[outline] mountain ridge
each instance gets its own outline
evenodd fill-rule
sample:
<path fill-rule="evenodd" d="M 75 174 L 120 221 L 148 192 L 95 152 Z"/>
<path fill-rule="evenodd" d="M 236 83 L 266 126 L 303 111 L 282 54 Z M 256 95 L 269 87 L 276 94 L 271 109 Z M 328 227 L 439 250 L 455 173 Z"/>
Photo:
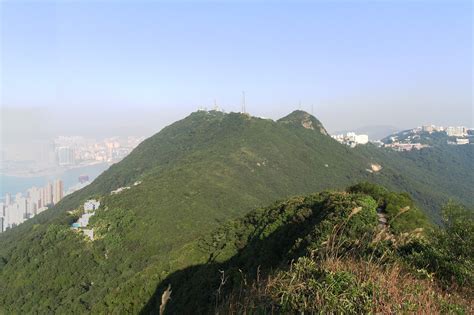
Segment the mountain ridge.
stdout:
<path fill-rule="evenodd" d="M 444 294 L 438 283 L 456 275 L 461 284 L 470 285 L 474 279 L 469 267 L 473 259 L 472 254 L 466 253 L 466 261 L 459 262 L 459 268 L 451 266 L 432 276 L 431 281 L 425 282 L 415 274 L 421 270 L 435 271 L 439 263 L 450 257 L 431 256 L 430 251 L 440 245 L 431 238 L 432 228 L 408 195 L 390 192 L 382 187 L 367 183 L 360 183 L 341 192 L 329 191 L 302 196 L 295 196 L 252 211 L 243 217 L 221 226 L 205 238 L 200 239 L 200 249 L 209 255 L 206 263 L 191 266 L 173 273 L 161 282 L 152 298 L 140 313 L 151 314 L 164 308 L 168 314 L 198 313 L 202 314 L 223 313 L 255 313 L 281 312 L 285 313 L 335 311 L 356 313 L 378 311 L 386 312 L 424 310 L 428 307 L 431 312 L 446 311 L 447 304 L 453 309 L 469 311 L 469 295 L 463 295 L 463 291 L 451 290 L 449 295 Z M 403 278 L 389 284 L 379 279 L 387 276 Z M 163 292 L 171 292 L 172 300 L 161 299 Z M 387 222 L 380 225 L 379 213 L 384 213 Z M 427 265 L 425 260 L 419 257 L 425 257 L 431 260 Z M 332 279 L 335 275 L 341 276 L 340 280 Z M 473 242 L 467 238 L 465 246 Z"/>
<path fill-rule="evenodd" d="M 64 311 L 98 313 L 123 311 L 138 312 L 153 293 L 157 284 L 173 271 L 203 262 L 207 257 L 194 246 L 194 241 L 226 221 L 240 217 L 253 209 L 290 196 L 331 189 L 341 189 L 361 181 L 372 181 L 385 183 L 392 188 L 413 192 L 417 203 L 433 207 L 432 212 L 451 195 L 442 192 L 443 187 L 435 170 L 430 170 L 421 156 L 402 156 L 397 152 L 383 151 L 371 146 L 353 149 L 339 143 L 324 133 L 324 126 L 315 118 L 307 113 L 297 111 L 277 121 L 263 119 L 239 113 L 201 112 L 193 113 L 142 142 L 133 152 L 122 161 L 112 166 L 90 185 L 64 199 L 56 206 L 0 236 L 0 305 L 4 304 L 3 312 Z M 91 197 L 101 199 L 101 208 L 90 222 L 96 238 L 93 242 L 86 241 L 80 234 L 72 232 L 68 226 L 78 218 L 73 210 L 79 210 L 83 202 Z M 439 155 L 448 160 L 442 162 L 449 169 L 459 168 L 454 174 L 459 192 L 452 190 L 453 196 L 461 200 L 471 186 L 472 178 L 468 177 L 462 182 L 458 180 L 467 163 L 459 157 L 473 153 L 455 150 L 451 155 Z M 382 164 L 382 170 L 375 173 L 367 171 L 371 163 Z M 131 188 L 111 196 L 111 191 L 127 186 Z M 425 151 L 429 161 L 434 151 Z M 420 171 L 410 173 L 419 165 Z M 135 181 L 141 181 L 141 185 L 133 186 Z"/>

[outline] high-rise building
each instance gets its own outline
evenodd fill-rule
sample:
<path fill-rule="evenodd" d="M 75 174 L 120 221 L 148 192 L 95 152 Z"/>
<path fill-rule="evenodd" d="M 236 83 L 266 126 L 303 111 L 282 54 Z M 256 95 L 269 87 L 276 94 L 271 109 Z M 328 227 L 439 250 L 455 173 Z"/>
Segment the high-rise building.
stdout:
<path fill-rule="evenodd" d="M 39 197 L 38 204 L 38 208 L 40 208 L 44 206 L 44 198 L 43 200 L 44 194 L 44 188 L 39 188 L 38 191 Z"/>
<path fill-rule="evenodd" d="M 53 198 L 52 196 L 53 192 L 53 188 L 52 184 L 48 182 L 48 184 L 44 187 L 43 192 L 43 206 L 47 206 L 52 204 L 53 202 Z"/>
<path fill-rule="evenodd" d="M 30 212 L 36 215 L 37 214 L 37 210 L 40 206 L 42 197 L 42 193 L 40 188 L 39 190 L 37 187 L 33 187 L 29 189 L 28 190 L 28 196 L 30 204 Z"/>
<path fill-rule="evenodd" d="M 46 141 L 44 142 L 40 142 L 39 145 L 38 160 L 47 165 L 54 165 L 56 162 L 56 154 L 55 149 L 56 147 L 54 141 Z"/>
<path fill-rule="evenodd" d="M 64 188 L 62 180 L 56 180 L 54 181 L 53 198 L 53 203 L 56 204 L 63 198 L 64 192 Z"/>
<path fill-rule="evenodd" d="M 57 155 L 58 163 L 61 167 L 62 166 L 74 165 L 75 163 L 74 149 L 71 148 L 67 146 L 62 146 L 57 148 Z"/>
<path fill-rule="evenodd" d="M 0 233 L 2 233 L 5 229 L 5 211 L 6 205 L 4 203 L 0 203 Z"/>
<path fill-rule="evenodd" d="M 12 202 L 12 198 L 10 193 L 6 193 L 5 198 L 5 203 L 7 206 L 11 204 Z"/>
<path fill-rule="evenodd" d="M 64 196 L 64 185 L 62 180 L 58 179 L 53 182 L 54 183 L 48 182 L 43 188 L 32 187 L 28 189 L 26 194 L 18 193 L 12 198 L 11 194 L 6 194 L 5 199 L 8 202 L 0 202 L 0 232 L 4 231 L 5 229 L 12 228 L 35 216 L 36 215 L 45 210 L 50 206 L 59 202 Z"/>
<path fill-rule="evenodd" d="M 30 204 L 28 198 L 22 198 L 20 206 L 21 211 L 23 215 L 23 221 L 28 219 L 32 217 L 33 215 L 30 208 Z"/>
<path fill-rule="evenodd" d="M 6 215 L 8 222 L 8 226 L 10 227 L 15 226 L 23 222 L 25 218 L 25 214 L 27 210 L 26 207 L 27 207 L 26 198 L 22 197 L 20 193 L 18 197 L 18 194 L 17 197 L 12 205 L 8 206 L 6 210 Z"/>

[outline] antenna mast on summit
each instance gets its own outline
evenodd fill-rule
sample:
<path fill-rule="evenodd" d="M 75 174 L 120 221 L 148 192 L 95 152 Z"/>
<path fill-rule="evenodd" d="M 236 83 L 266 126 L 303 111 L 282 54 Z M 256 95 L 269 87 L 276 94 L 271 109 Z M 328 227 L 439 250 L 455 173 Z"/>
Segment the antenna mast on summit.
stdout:
<path fill-rule="evenodd" d="M 246 111 L 246 104 L 245 95 L 245 91 L 242 91 L 242 113 L 244 113 L 245 115 Z"/>

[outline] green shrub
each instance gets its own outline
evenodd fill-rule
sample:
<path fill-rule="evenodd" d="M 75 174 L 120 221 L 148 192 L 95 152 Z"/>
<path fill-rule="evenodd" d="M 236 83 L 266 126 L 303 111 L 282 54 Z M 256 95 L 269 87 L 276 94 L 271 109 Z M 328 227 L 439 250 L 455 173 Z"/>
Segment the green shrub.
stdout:
<path fill-rule="evenodd" d="M 472 289 L 474 285 L 474 212 L 457 203 L 449 202 L 443 208 L 443 226 L 434 230 L 431 234 L 429 240 L 422 240 L 409 244 L 401 249 L 402 254 L 409 263 L 419 268 L 423 268 L 433 273 L 446 285 L 451 285 L 453 282 L 457 284 Z"/>
<path fill-rule="evenodd" d="M 410 232 L 418 228 L 431 229 L 431 224 L 426 216 L 417 206 L 409 194 L 405 192 L 398 193 L 390 191 L 381 186 L 372 183 L 364 182 L 352 186 L 347 189 L 348 192 L 366 194 L 375 199 L 380 210 L 387 217 L 391 232 L 398 234 Z"/>
<path fill-rule="evenodd" d="M 313 312 L 317 310 L 322 313 L 351 313 L 358 314 L 371 312 L 372 306 L 372 295 L 374 288 L 371 283 L 359 283 L 354 275 L 348 271 L 339 271 L 333 272 L 320 268 L 315 260 L 306 257 L 302 257 L 295 263 L 289 271 L 283 272 L 276 276 L 278 280 L 272 289 L 280 298 L 280 307 L 283 312 L 293 313 L 297 313 Z"/>

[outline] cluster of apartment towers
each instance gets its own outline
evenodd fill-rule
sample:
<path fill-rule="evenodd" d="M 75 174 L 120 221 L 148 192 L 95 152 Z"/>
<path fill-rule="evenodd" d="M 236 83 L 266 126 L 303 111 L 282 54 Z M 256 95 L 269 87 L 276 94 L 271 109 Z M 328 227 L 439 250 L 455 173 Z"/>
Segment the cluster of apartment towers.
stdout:
<path fill-rule="evenodd" d="M 64 196 L 64 186 L 63 181 L 58 179 L 52 182 L 48 182 L 46 186 L 38 188 L 39 187 L 33 187 L 27 190 L 27 194 L 17 193 L 13 198 L 11 194 L 7 193 L 5 196 L 4 201 L 0 203 L 0 233 L 5 231 L 5 230 L 16 226 L 31 218 L 45 210 L 49 207 L 59 202 Z"/>

